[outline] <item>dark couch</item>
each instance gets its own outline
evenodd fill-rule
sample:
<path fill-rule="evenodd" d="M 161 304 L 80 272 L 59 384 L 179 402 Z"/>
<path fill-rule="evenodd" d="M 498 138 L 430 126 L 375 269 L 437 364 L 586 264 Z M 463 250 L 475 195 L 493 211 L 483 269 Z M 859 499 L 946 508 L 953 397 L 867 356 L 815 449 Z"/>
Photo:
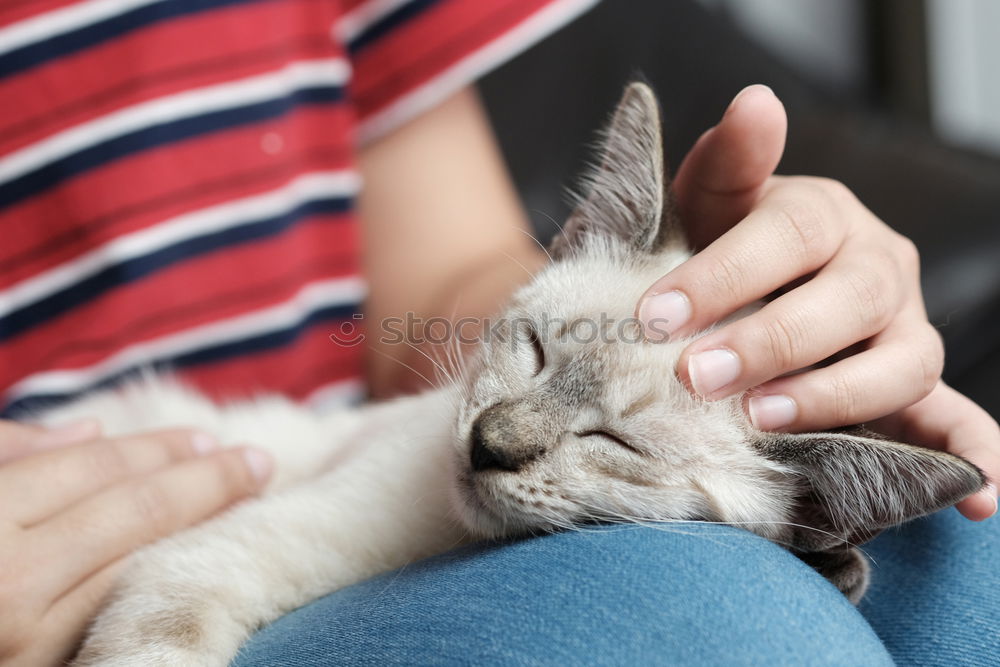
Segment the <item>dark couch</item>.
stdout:
<path fill-rule="evenodd" d="M 805 80 L 759 47 L 727 20 L 693 2 L 653 0 L 606 1 L 572 25 L 486 78 L 481 88 L 521 194 L 541 237 L 548 238 L 568 212 L 563 194 L 584 166 L 595 133 L 618 98 L 623 84 L 639 71 L 657 88 L 665 114 L 666 151 L 671 164 L 676 165 L 700 133 L 716 122 L 736 91 L 753 82 L 770 85 L 786 104 L 790 121 L 788 147 L 778 171 L 829 176 L 844 182 L 882 219 L 917 242 L 922 254 L 924 288 L 930 317 L 944 337 L 948 358 L 945 378 L 1000 417 L 1000 393 L 996 390 L 1000 361 L 1000 160 L 945 146 L 922 129 L 865 111 L 857 102 L 836 97 Z"/>

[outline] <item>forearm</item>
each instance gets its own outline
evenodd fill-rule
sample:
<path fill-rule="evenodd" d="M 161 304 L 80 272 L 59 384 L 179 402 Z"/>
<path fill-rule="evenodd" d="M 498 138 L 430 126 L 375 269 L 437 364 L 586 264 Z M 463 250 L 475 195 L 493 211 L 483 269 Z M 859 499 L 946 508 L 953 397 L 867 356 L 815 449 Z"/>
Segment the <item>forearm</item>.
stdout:
<path fill-rule="evenodd" d="M 527 281 L 547 260 L 539 247 L 520 244 L 506 249 L 499 248 L 493 253 L 458 269 L 442 286 L 436 297 L 430 300 L 425 311 L 414 314 L 417 325 L 409 333 L 409 340 L 382 349 L 394 360 L 382 357 L 387 362 L 381 375 L 384 379 L 376 389 L 376 396 L 386 396 L 426 389 L 429 381 L 437 384 L 439 380 L 453 375 L 459 362 L 458 357 L 469 352 L 491 316 L 498 312 L 513 292 Z M 420 323 L 432 323 L 424 328 Z"/>
<path fill-rule="evenodd" d="M 440 317 L 452 322 L 462 318 L 489 316 L 542 262 L 544 255 L 528 232 L 528 223 L 509 178 L 485 114 L 473 89 L 464 90 L 364 150 L 361 162 L 365 185 L 360 204 L 365 236 L 365 268 L 372 288 L 366 307 L 369 354 L 369 383 L 375 396 L 387 396 L 427 385 L 417 372 L 433 380 L 435 364 L 423 355 L 445 354 L 441 346 L 435 351 L 412 340 L 400 342 L 399 322 Z M 475 327 L 469 326 L 463 330 L 471 335 Z"/>

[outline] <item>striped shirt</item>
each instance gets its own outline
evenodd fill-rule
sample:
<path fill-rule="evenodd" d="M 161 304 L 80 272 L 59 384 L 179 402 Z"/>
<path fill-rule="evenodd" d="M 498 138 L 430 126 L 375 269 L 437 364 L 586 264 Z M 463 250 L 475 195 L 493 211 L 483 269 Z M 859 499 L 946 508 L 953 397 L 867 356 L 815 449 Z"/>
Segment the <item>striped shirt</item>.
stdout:
<path fill-rule="evenodd" d="M 0 415 L 7 417 L 116 382 L 144 368 L 169 368 L 215 397 L 230 397 L 271 390 L 318 403 L 351 399 L 363 395 L 362 348 L 332 344 L 328 335 L 355 317 L 365 294 L 354 205 L 360 184 L 355 162 L 357 149 L 428 108 L 586 9 L 591 0 L 2 0 L 0 14 Z"/>

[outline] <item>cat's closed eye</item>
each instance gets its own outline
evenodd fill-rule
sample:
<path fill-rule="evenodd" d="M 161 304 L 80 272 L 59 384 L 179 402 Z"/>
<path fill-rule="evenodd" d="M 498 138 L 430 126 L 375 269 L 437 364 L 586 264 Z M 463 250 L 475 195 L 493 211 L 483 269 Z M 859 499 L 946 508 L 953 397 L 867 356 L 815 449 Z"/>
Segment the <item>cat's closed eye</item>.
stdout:
<path fill-rule="evenodd" d="M 534 359 L 533 375 L 537 375 L 544 369 L 546 360 L 544 350 L 537 332 L 533 327 L 528 330 L 528 341 L 532 348 Z"/>
<path fill-rule="evenodd" d="M 584 438 L 596 437 L 605 439 L 619 446 L 636 454 L 642 455 L 642 452 L 627 441 L 621 437 L 613 433 L 603 430 L 598 429 L 581 432 L 575 434 L 577 437 Z"/>

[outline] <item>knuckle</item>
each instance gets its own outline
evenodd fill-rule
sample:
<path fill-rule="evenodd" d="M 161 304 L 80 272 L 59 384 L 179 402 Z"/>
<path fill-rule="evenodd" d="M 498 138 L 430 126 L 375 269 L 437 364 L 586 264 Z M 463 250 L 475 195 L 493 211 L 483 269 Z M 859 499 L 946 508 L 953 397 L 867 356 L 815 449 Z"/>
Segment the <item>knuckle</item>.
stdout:
<path fill-rule="evenodd" d="M 832 377 L 829 383 L 829 396 L 831 412 L 835 423 L 841 425 L 848 425 L 856 422 L 861 402 L 861 396 L 851 375 L 847 374 L 837 374 Z"/>
<path fill-rule="evenodd" d="M 108 483 L 125 476 L 131 471 L 128 457 L 125 452 L 121 443 L 106 441 L 90 448 L 88 466 L 95 479 Z"/>
<path fill-rule="evenodd" d="M 821 189 L 830 200 L 840 203 L 845 202 L 851 202 L 856 199 L 854 194 L 849 187 L 840 181 L 829 177 L 814 177 L 814 181 L 817 187 Z"/>
<path fill-rule="evenodd" d="M 929 324 L 925 326 L 927 332 L 923 337 L 923 341 L 914 348 L 914 354 L 918 357 L 914 366 L 919 370 L 918 385 L 921 390 L 921 397 L 928 395 L 934 388 L 940 379 L 944 366 L 944 349 L 943 342 L 938 332 Z"/>
<path fill-rule="evenodd" d="M 131 501 L 136 517 L 148 533 L 154 536 L 160 536 L 168 534 L 173 530 L 175 511 L 170 495 L 165 487 L 156 480 L 150 479 L 134 485 L 131 494 Z"/>
<path fill-rule="evenodd" d="M 895 254 L 904 271 L 919 276 L 920 270 L 920 254 L 917 245 L 910 238 L 896 233 Z"/>
<path fill-rule="evenodd" d="M 881 271 L 874 267 L 856 267 L 846 272 L 844 284 L 849 297 L 858 309 L 858 313 L 862 322 L 869 324 L 875 329 L 881 329 L 888 321 L 891 315 L 889 304 L 886 294 L 886 283 Z"/>
<path fill-rule="evenodd" d="M 220 486 L 228 500 L 234 499 L 248 494 L 254 487 L 254 480 L 241 452 L 226 452 L 225 454 L 214 458 L 215 470 Z"/>
<path fill-rule="evenodd" d="M 797 317 L 787 315 L 782 317 L 772 319 L 764 323 L 761 329 L 762 341 L 773 364 L 775 370 L 782 372 L 796 369 L 801 365 L 801 361 L 807 339 L 804 326 Z"/>
<path fill-rule="evenodd" d="M 803 265 L 813 266 L 824 260 L 828 234 L 825 224 L 823 206 L 817 202 L 817 197 L 802 197 L 783 201 L 776 209 L 778 229 L 783 237 L 782 241 L 792 255 Z"/>
<path fill-rule="evenodd" d="M 707 273 L 710 282 L 707 286 L 709 292 L 716 295 L 730 297 L 735 294 L 742 294 L 746 277 L 737 260 L 726 255 L 722 255 L 717 258 Z"/>
<path fill-rule="evenodd" d="M 187 457 L 194 451 L 193 444 L 195 436 L 198 431 L 191 428 L 186 428 L 163 432 L 158 434 L 153 437 L 156 444 L 163 452 L 166 457 L 171 460 L 180 460 Z"/>

